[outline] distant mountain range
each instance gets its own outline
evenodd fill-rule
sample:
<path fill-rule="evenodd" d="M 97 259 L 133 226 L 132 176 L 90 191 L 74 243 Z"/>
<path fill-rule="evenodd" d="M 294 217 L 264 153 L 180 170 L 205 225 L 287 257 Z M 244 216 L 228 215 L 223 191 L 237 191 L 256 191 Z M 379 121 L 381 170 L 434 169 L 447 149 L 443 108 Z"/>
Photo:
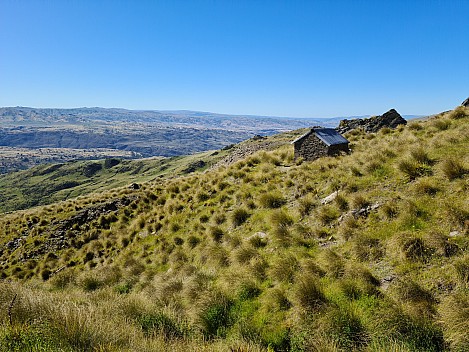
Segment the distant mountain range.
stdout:
<path fill-rule="evenodd" d="M 24 107 L 2 107 L 0 111 L 0 146 L 22 148 L 73 148 L 77 149 L 104 148 L 133 152 L 138 156 L 170 156 L 185 155 L 206 150 L 219 149 L 230 144 L 239 142 L 255 135 L 271 135 L 276 133 L 319 125 L 325 127 L 336 127 L 343 117 L 320 119 L 218 114 L 214 113 L 181 110 L 174 111 L 132 110 L 113 108 L 95 108 L 52 109 Z"/>

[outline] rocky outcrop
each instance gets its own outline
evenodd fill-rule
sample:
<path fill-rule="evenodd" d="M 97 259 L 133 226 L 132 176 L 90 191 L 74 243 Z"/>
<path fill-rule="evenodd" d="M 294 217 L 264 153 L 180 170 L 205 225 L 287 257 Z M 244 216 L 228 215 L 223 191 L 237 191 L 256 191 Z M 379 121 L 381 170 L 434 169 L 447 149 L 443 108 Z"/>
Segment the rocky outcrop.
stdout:
<path fill-rule="evenodd" d="M 461 105 L 465 107 L 469 107 L 469 98 L 467 98 L 467 99 L 463 101 Z"/>
<path fill-rule="evenodd" d="M 382 115 L 363 119 L 355 119 L 349 120 L 345 119 L 340 122 L 339 126 L 336 130 L 341 134 L 357 128 L 362 128 L 365 132 L 370 133 L 376 132 L 385 127 L 395 128 L 399 125 L 404 125 L 408 122 L 394 109 L 392 109 Z"/>

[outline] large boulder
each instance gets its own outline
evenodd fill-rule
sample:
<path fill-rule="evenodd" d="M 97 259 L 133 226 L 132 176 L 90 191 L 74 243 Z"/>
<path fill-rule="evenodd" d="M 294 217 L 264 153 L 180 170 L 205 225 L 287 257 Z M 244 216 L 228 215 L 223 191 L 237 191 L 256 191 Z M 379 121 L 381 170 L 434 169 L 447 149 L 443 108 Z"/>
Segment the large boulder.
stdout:
<path fill-rule="evenodd" d="M 465 107 L 469 107 L 469 98 L 467 98 L 467 99 L 463 101 L 461 105 Z"/>
<path fill-rule="evenodd" d="M 404 125 L 408 122 L 394 109 L 392 109 L 382 115 L 363 119 L 355 119 L 349 120 L 345 119 L 340 122 L 339 126 L 336 130 L 341 134 L 357 128 L 362 128 L 365 132 L 370 133 L 376 132 L 385 127 L 391 128 L 395 128 L 399 125 Z"/>

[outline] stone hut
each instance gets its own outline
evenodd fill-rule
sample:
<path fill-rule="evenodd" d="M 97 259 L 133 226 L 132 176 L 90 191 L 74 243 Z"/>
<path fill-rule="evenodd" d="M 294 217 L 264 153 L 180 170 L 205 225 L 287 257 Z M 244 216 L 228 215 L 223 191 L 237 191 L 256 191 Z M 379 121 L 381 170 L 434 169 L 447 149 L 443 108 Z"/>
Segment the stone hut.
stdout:
<path fill-rule="evenodd" d="M 465 107 L 469 107 L 469 98 L 467 98 L 467 99 L 463 101 L 461 105 Z"/>
<path fill-rule="evenodd" d="M 294 155 L 295 159 L 301 157 L 308 161 L 314 160 L 326 156 L 331 156 L 340 154 L 342 152 L 349 153 L 349 141 L 335 130 L 331 128 L 312 128 L 312 129 L 291 143 L 294 145 Z"/>

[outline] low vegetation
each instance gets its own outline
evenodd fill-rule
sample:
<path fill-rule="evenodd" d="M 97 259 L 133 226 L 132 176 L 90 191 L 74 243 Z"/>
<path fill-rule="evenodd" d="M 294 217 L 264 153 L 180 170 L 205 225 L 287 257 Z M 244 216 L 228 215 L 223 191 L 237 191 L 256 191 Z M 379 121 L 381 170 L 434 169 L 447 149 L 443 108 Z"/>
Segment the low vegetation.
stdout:
<path fill-rule="evenodd" d="M 292 145 L 284 143 L 272 151 L 258 151 L 213 168 L 171 178 L 154 178 L 135 186 L 116 187 L 44 206 L 1 215 L 0 224 L 0 351 L 395 351 L 465 351 L 469 349 L 469 198 L 468 109 L 458 109 L 427 120 L 372 134 L 352 130 L 346 137 L 351 141 L 352 154 L 306 162 L 293 159 Z M 95 174 L 121 166 L 105 167 L 91 169 Z M 332 202 L 323 200 L 334 192 L 338 195 Z"/>

